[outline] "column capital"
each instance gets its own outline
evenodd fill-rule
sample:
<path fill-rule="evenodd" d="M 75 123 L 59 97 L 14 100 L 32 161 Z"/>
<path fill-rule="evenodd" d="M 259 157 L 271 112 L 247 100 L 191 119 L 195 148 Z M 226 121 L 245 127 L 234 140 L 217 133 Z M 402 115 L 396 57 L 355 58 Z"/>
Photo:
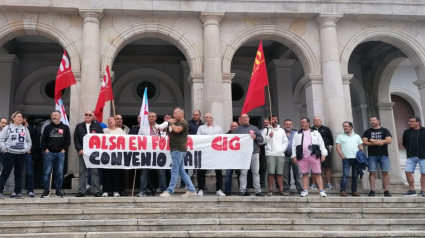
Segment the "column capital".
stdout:
<path fill-rule="evenodd" d="M 267 65 L 269 69 L 280 68 L 291 68 L 295 61 L 294 59 L 272 59 L 274 60 L 270 61 L 268 65 Z"/>
<path fill-rule="evenodd" d="M 321 74 L 319 75 L 315 75 L 311 74 L 304 77 L 300 80 L 300 83 L 306 87 L 307 87 L 313 84 L 321 84 L 323 76 Z"/>
<path fill-rule="evenodd" d="M 79 9 L 80 16 L 84 19 L 84 23 L 92 22 L 98 24 L 100 24 L 100 19 L 102 19 L 104 15 L 103 13 L 103 9 Z"/>
<path fill-rule="evenodd" d="M 343 84 L 348 84 L 349 86 L 351 79 L 352 79 L 354 75 L 352 74 L 346 74 L 341 76 L 343 77 L 342 78 Z"/>
<path fill-rule="evenodd" d="M 420 78 L 422 79 L 419 79 L 413 82 L 413 84 L 417 86 L 419 90 L 423 88 L 425 88 L 425 78 Z"/>
<path fill-rule="evenodd" d="M 380 110 L 392 110 L 395 103 L 393 102 L 378 102 L 374 105 Z"/>
<path fill-rule="evenodd" d="M 320 24 L 320 28 L 329 27 L 336 27 L 336 23 L 337 23 L 339 19 L 343 17 L 343 14 L 333 13 L 321 13 L 314 19 Z"/>
<path fill-rule="evenodd" d="M 3 55 L 4 54 L 0 55 L 0 63 L 11 63 L 17 65 L 21 62 L 20 61 L 18 57 L 14 54 L 5 54 Z"/>
<path fill-rule="evenodd" d="M 225 83 L 232 83 L 232 79 L 234 78 L 235 74 L 236 73 L 223 73 L 222 76 L 222 82 Z"/>
<path fill-rule="evenodd" d="M 214 25 L 218 26 L 220 25 L 219 23 L 222 19 L 224 16 L 224 12 L 201 12 L 200 16 L 199 17 L 202 23 L 203 23 L 203 27 L 205 27 L 209 25 Z"/>
<path fill-rule="evenodd" d="M 203 73 L 190 73 L 189 78 L 188 76 L 189 84 L 192 85 L 194 84 L 192 83 L 203 83 L 204 81 L 204 77 Z"/>

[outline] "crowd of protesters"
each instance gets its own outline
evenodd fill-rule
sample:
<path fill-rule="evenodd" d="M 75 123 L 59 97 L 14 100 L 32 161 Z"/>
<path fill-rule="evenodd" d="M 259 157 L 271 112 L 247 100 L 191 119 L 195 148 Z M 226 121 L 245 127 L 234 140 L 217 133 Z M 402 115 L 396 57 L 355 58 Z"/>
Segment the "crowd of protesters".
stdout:
<path fill-rule="evenodd" d="M 389 190 L 390 162 L 387 145 L 392 143 L 392 136 L 389 130 L 381 126 L 379 117 L 370 117 L 370 127 L 360 136 L 354 132 L 352 122 L 346 121 L 342 123 L 343 133 L 337 136 L 335 141 L 329 128 L 323 125 L 320 117 L 316 116 L 311 126 L 309 118 L 303 117 L 300 121 L 300 130 L 294 130 L 292 120 L 286 119 L 280 127 L 278 117 L 274 115 L 263 121 L 263 129 L 259 130 L 256 126 L 250 124 L 250 117 L 246 114 L 242 114 L 237 122 L 232 122 L 228 134 L 249 134 L 253 142 L 253 148 L 250 164 L 250 168 L 255 196 L 273 196 L 274 187 L 278 188 L 278 194 L 282 196 L 290 196 L 291 179 L 293 180 L 298 194 L 302 197 L 309 196 L 309 190 L 318 189 L 321 197 L 327 197 L 325 189 L 335 189 L 331 182 L 332 151 L 334 146 L 338 155 L 342 160 L 342 176 L 340 186 L 340 197 L 348 196 L 346 188 L 351 167 L 351 195 L 356 197 L 361 196 L 357 191 L 358 179 L 368 167 L 370 190 L 368 196 L 375 196 L 375 187 L 376 173 L 380 168 L 383 184 L 384 196 L 391 196 Z M 108 125 L 98 123 L 92 111 L 85 111 L 84 121 L 76 125 L 73 137 L 75 148 L 78 154 L 79 170 L 79 185 L 76 197 L 86 197 L 87 183 L 87 174 L 90 175 L 90 189 L 95 197 L 126 196 L 125 171 L 121 169 L 107 169 L 87 168 L 84 159 L 83 137 L 88 133 L 127 134 L 154 136 L 163 135 L 169 137 L 172 162 L 171 170 L 157 169 L 140 169 L 140 190 L 136 197 L 145 197 L 149 188 L 153 196 L 159 187 L 162 197 L 173 196 L 179 177 L 181 178 L 180 188 L 189 189 L 182 197 L 203 196 L 206 188 L 205 178 L 207 170 L 200 169 L 196 170 L 197 180 L 197 191 L 188 172 L 184 167 L 184 159 L 187 151 L 186 144 L 188 135 L 207 135 L 224 134 L 223 129 L 214 123 L 214 114 L 207 112 L 201 121 L 201 111 L 195 110 L 190 121 L 185 121 L 183 108 L 176 108 L 173 113 L 164 115 L 164 123 L 157 125 L 157 115 L 153 111 L 148 114 L 149 125 L 145 126 L 136 125 L 131 128 L 123 124 L 123 116 L 108 117 Z M 32 155 L 38 142 L 38 130 L 28 125 L 29 117 L 19 112 L 13 112 L 10 122 L 3 116 L 0 121 L 0 199 L 4 198 L 3 191 L 10 174 L 14 171 L 15 188 L 10 198 L 23 198 L 22 189 L 24 167 L 26 172 L 26 187 L 28 197 L 34 198 L 34 167 Z M 51 113 L 51 122 L 42 129 L 41 145 L 44 163 L 43 174 L 43 191 L 41 198 L 49 197 L 52 184 L 56 190 L 55 197 L 64 197 L 63 186 L 65 156 L 71 143 L 71 135 L 69 127 L 61 122 L 61 112 L 56 110 Z M 405 172 L 410 189 L 402 196 L 417 196 L 413 174 L 418 163 L 421 175 L 419 195 L 425 198 L 425 130 L 421 125 L 420 117 L 412 116 L 408 121 L 410 128 L 403 133 L 403 145 L 406 149 L 407 159 Z M 231 196 L 233 171 L 237 176 L 239 196 L 248 196 L 248 169 L 235 170 L 227 169 L 224 189 L 222 170 L 215 170 L 216 196 Z M 153 185 L 149 174 L 153 172 L 158 176 L 158 186 Z M 322 181 L 322 167 L 326 181 L 326 187 Z M 262 189 L 266 189 L 266 181 L 268 186 L 266 195 L 262 193 Z M 367 146 L 367 158 L 363 150 L 363 146 Z"/>

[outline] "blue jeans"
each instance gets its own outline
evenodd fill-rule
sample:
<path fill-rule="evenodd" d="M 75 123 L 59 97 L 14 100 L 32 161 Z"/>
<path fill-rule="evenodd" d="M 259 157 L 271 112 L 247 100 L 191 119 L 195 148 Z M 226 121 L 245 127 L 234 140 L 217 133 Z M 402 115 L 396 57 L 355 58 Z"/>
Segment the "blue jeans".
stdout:
<path fill-rule="evenodd" d="M 416 165 L 419 164 L 420 173 L 423 174 L 425 174 L 425 159 L 420 159 L 417 157 L 409 157 L 406 162 L 406 164 L 405 171 L 408 172 L 414 173 L 415 171 Z"/>
<path fill-rule="evenodd" d="M 171 152 L 172 161 L 171 174 L 171 178 L 169 186 L 167 190 L 168 194 L 174 194 L 174 190 L 177 183 L 178 177 L 180 175 L 187 186 L 189 191 L 191 192 L 195 192 L 195 188 L 190 178 L 184 169 L 184 159 L 186 155 L 186 152 L 172 151 Z"/>
<path fill-rule="evenodd" d="M 63 173 L 65 154 L 60 152 L 55 153 L 51 152 L 45 154 L 44 161 L 44 172 L 43 170 L 44 177 L 43 182 L 44 180 L 44 189 L 45 191 L 49 191 L 50 185 L 50 175 L 52 172 L 52 167 L 54 171 L 54 179 L 53 179 L 57 191 L 62 189 L 63 179 Z"/>
<path fill-rule="evenodd" d="M 158 176 L 159 187 L 161 191 L 162 192 L 167 190 L 166 183 L 165 170 L 163 169 L 156 169 L 152 170 L 148 169 L 143 169 L 141 170 L 140 181 L 140 192 L 145 193 L 146 193 L 147 190 L 148 178 L 149 180 L 148 176 L 150 171 L 156 171 L 156 172 Z"/>
<path fill-rule="evenodd" d="M 357 191 L 358 175 L 358 164 L 359 166 L 357 159 L 344 159 L 342 160 L 343 164 L 343 175 L 341 179 L 341 192 L 346 190 L 347 181 L 350 169 L 350 165 L 352 168 L 352 179 L 351 192 L 355 192 Z"/>
<path fill-rule="evenodd" d="M 26 153 L 25 154 L 25 158 L 26 176 L 26 183 L 27 193 L 32 192 L 34 192 L 34 164 L 32 154 Z"/>
<path fill-rule="evenodd" d="M 227 169 L 226 171 L 225 188 L 225 192 L 227 193 L 231 193 L 232 187 L 232 179 L 234 170 L 237 175 L 238 187 L 239 189 L 239 182 L 240 170 Z"/>

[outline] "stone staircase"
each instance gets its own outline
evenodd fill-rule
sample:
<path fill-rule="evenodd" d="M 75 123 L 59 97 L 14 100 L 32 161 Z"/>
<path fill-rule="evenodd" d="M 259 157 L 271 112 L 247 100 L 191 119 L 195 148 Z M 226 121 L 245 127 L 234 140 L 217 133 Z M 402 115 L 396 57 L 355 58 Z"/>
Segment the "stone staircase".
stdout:
<path fill-rule="evenodd" d="M 91 196 L 76 198 L 70 195 L 64 198 L 31 199 L 27 198 L 18 200 L 7 198 L 0 200 L 0 237 L 59 237 L 63 238 L 126 237 L 425 237 L 425 197 L 403 197 L 399 196 L 387 197 L 380 195 L 376 197 L 340 197 L 331 193 L 327 198 L 320 198 L 316 192 L 303 199 L 294 193 L 291 197 L 274 196 L 270 197 L 240 197 L 236 196 L 220 197 L 210 195 L 185 199 L 178 194 L 168 199 L 153 197 L 138 198 L 134 197 L 104 198 L 95 198 Z"/>

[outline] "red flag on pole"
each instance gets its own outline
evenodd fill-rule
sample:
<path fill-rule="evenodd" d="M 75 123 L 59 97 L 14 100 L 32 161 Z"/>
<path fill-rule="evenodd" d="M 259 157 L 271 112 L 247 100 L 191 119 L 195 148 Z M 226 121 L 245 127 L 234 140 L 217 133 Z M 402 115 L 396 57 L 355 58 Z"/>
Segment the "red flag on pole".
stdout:
<path fill-rule="evenodd" d="M 112 87 L 109 69 L 109 65 L 108 67 L 107 65 L 103 80 L 98 99 L 95 111 L 95 113 L 94 113 L 96 117 L 98 122 L 102 122 L 103 118 L 103 109 L 107 101 L 114 100 L 113 97 Z"/>
<path fill-rule="evenodd" d="M 54 92 L 55 101 L 57 101 L 61 98 L 61 94 L 62 90 L 76 84 L 76 81 L 71 68 L 70 62 L 68 58 L 65 49 L 63 55 L 62 59 L 57 75 L 55 85 L 55 94 Z"/>
<path fill-rule="evenodd" d="M 257 107 L 261 106 L 265 104 L 265 94 L 264 87 L 268 85 L 268 79 L 264 55 L 261 38 L 260 43 L 257 52 L 255 60 L 251 78 L 248 90 L 242 111 L 242 114 L 245 114 L 249 112 L 253 109 Z"/>

